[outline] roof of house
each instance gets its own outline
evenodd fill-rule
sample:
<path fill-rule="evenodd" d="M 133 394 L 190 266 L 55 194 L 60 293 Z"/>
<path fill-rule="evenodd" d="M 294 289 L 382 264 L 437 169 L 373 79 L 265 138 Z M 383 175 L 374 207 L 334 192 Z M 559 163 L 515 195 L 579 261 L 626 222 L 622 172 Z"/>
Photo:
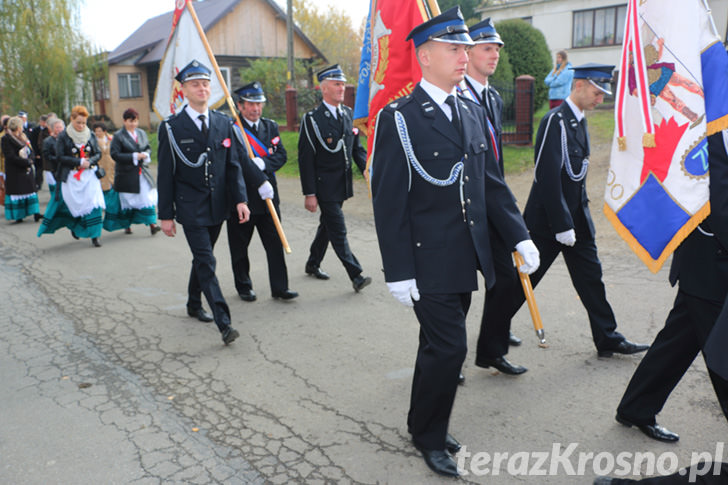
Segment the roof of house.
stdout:
<path fill-rule="evenodd" d="M 141 56 L 135 64 L 145 64 L 159 62 L 163 57 L 167 42 L 170 33 L 174 10 L 149 19 L 108 55 L 108 64 L 114 64 L 135 55 Z M 207 32 L 223 18 L 231 12 L 242 0 L 207 0 L 194 3 L 195 11 L 204 31 Z M 321 58 L 326 59 L 322 52 L 312 43 L 298 27 L 294 25 L 294 32 Z M 274 10 L 276 17 L 286 20 L 286 14 L 274 0 L 263 0 Z"/>

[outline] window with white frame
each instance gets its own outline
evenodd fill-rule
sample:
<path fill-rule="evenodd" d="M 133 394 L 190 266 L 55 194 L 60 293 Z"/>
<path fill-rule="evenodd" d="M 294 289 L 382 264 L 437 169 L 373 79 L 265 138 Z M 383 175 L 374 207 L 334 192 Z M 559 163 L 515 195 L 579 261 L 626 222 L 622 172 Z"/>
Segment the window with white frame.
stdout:
<path fill-rule="evenodd" d="M 623 39 L 627 5 L 619 5 L 604 8 L 575 11 L 573 14 L 573 21 L 572 44 L 573 48 L 584 47 L 620 45 Z"/>
<path fill-rule="evenodd" d="M 119 98 L 134 98 L 142 96 L 141 81 L 141 73 L 123 73 L 118 75 L 119 87 Z"/>

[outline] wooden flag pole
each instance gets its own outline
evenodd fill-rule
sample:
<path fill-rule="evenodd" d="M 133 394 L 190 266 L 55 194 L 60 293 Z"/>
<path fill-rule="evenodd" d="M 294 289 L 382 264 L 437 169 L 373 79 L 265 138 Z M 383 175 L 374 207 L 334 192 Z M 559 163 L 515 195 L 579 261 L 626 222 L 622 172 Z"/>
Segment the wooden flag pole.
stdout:
<path fill-rule="evenodd" d="M 205 34 L 197 16 L 191 1 L 187 1 L 186 5 L 191 15 L 207 53 L 220 84 L 223 88 L 227 104 L 233 114 L 236 122 L 240 128 L 243 135 L 242 137 L 248 154 L 251 159 L 254 158 L 254 153 L 243 131 L 243 125 L 238 115 L 238 113 L 226 84 Z M 292 252 L 282 227 L 274 205 L 272 199 L 266 199 L 267 207 L 272 218 L 283 247 L 287 255 Z"/>
<path fill-rule="evenodd" d="M 517 269 L 524 264 L 523 258 L 518 251 L 514 251 L 513 254 L 516 266 L 526 299 L 533 323 L 536 334 L 539 339 L 539 347 L 547 347 L 545 339 L 543 326 L 539 311 L 536 303 L 532 285 L 529 276 Z"/>

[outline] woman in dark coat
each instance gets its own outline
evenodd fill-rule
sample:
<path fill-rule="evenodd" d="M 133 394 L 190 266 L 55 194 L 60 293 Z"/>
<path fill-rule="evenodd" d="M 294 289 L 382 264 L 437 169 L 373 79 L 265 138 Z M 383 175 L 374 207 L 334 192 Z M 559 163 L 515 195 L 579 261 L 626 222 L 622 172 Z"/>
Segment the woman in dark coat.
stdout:
<path fill-rule="evenodd" d="M 57 183 L 54 194 L 46 209 L 45 215 L 38 236 L 44 233 L 52 233 L 63 227 L 69 227 L 74 238 L 91 238 L 94 247 L 101 247 L 99 239 L 102 228 L 102 211 L 106 207 L 100 183 L 98 179 L 98 163 L 101 153 L 95 137 L 86 124 L 89 114 L 85 106 L 75 106 L 71 113 L 71 121 L 67 127 L 57 138 L 56 149 L 58 167 L 55 178 Z"/>
<path fill-rule="evenodd" d="M 127 234 L 131 234 L 131 224 L 145 224 L 150 226 L 151 234 L 155 235 L 160 229 L 156 224 L 157 190 L 152 176 L 147 167 L 151 162 L 151 150 L 146 132 L 138 128 L 138 112 L 131 107 L 123 113 L 123 121 L 124 127 L 116 132 L 111 143 L 111 156 L 116 163 L 114 182 L 114 190 L 118 193 L 121 212 L 118 219 Z"/>
<path fill-rule="evenodd" d="M 9 119 L 6 132 L 0 143 L 5 162 L 5 186 L 6 190 L 5 201 L 5 218 L 20 223 L 28 215 L 33 214 L 36 222 L 41 218 L 35 185 L 33 169 L 33 157 L 29 142 L 23 131 L 23 120 L 17 116 Z"/>

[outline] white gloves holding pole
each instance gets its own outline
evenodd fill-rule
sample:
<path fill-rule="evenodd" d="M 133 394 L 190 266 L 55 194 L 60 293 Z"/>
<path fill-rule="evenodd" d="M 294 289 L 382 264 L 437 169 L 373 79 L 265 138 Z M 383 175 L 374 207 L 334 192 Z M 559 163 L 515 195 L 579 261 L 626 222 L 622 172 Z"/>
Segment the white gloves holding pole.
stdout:
<path fill-rule="evenodd" d="M 558 242 L 567 246 L 573 247 L 576 241 L 576 237 L 574 229 L 572 229 L 562 232 L 556 234 L 555 237 Z"/>
<path fill-rule="evenodd" d="M 540 262 L 539 252 L 532 240 L 525 240 L 518 243 L 515 248 L 521 255 L 525 263 L 517 269 L 522 273 L 530 275 L 538 269 Z"/>
<path fill-rule="evenodd" d="M 274 190 L 272 186 L 269 181 L 266 181 L 258 187 L 258 192 L 262 200 L 269 199 L 273 199 L 274 195 Z"/>

